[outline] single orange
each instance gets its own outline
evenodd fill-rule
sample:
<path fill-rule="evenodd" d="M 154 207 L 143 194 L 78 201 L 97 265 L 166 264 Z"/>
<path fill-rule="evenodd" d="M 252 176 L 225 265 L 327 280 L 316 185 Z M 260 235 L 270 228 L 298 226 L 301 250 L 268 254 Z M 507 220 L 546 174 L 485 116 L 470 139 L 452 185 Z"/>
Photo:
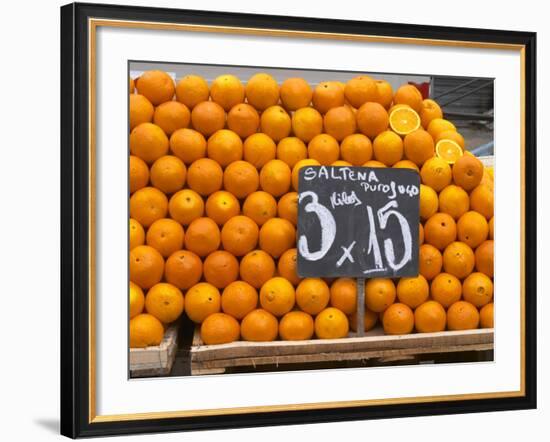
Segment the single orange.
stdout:
<path fill-rule="evenodd" d="M 330 164 L 330 166 L 339 167 L 350 167 L 354 166 L 350 163 L 346 161 L 342 160 L 338 160 Z"/>
<path fill-rule="evenodd" d="M 279 258 L 277 268 L 279 275 L 291 282 L 294 285 L 298 285 L 301 280 L 297 273 L 297 248 L 292 248 L 285 251 Z"/>
<path fill-rule="evenodd" d="M 369 138 L 362 134 L 352 134 L 343 139 L 340 146 L 342 158 L 355 166 L 360 166 L 372 159 L 373 153 L 372 143 Z"/>
<path fill-rule="evenodd" d="M 371 278 L 373 279 L 368 279 L 365 285 L 365 306 L 372 311 L 378 313 L 385 310 L 395 301 L 396 295 L 396 288 L 394 282 L 388 278 Z"/>
<path fill-rule="evenodd" d="M 479 312 L 480 314 L 480 328 L 494 328 L 494 304 L 491 302 L 482 307 Z"/>
<path fill-rule="evenodd" d="M 143 289 L 147 289 L 160 282 L 164 271 L 164 261 L 160 253 L 155 249 L 146 245 L 142 245 L 136 247 L 130 251 L 129 268 L 130 280 Z"/>
<path fill-rule="evenodd" d="M 401 136 L 405 136 L 419 129 L 421 125 L 419 116 L 409 105 L 400 104 L 392 107 L 389 111 L 389 124 L 392 130 Z"/>
<path fill-rule="evenodd" d="M 371 139 L 373 139 L 379 134 L 387 130 L 389 125 L 389 118 L 388 113 L 384 107 L 378 103 L 374 102 L 365 102 L 358 110 L 356 116 L 357 126 L 359 131 Z"/>
<path fill-rule="evenodd" d="M 134 79 L 130 77 L 129 80 L 129 92 L 130 94 L 134 94 L 135 88 L 135 84 Z"/>
<path fill-rule="evenodd" d="M 326 308 L 330 300 L 330 289 L 326 282 L 319 278 L 304 278 L 299 284 L 296 289 L 296 303 L 301 310 L 312 315 L 316 315 Z"/>
<path fill-rule="evenodd" d="M 239 136 L 233 131 L 225 129 L 217 130 L 208 140 L 207 145 L 207 151 L 208 157 L 212 159 L 224 168 L 232 162 L 241 160 L 243 156 L 243 143 Z"/>
<path fill-rule="evenodd" d="M 374 138 L 373 146 L 374 156 L 376 160 L 381 162 L 387 166 L 392 166 L 397 162 L 401 160 L 403 155 L 403 141 L 398 135 L 391 131 L 387 130 L 382 132 Z"/>
<path fill-rule="evenodd" d="M 186 292 L 185 299 L 185 310 L 188 317 L 195 323 L 202 323 L 209 315 L 220 312 L 221 306 L 221 296 L 218 289 L 209 283 L 201 282 L 193 286 Z"/>
<path fill-rule="evenodd" d="M 417 307 L 414 312 L 416 330 L 421 333 L 431 333 L 444 331 L 446 326 L 446 312 L 442 305 L 435 301 L 427 301 Z"/>
<path fill-rule="evenodd" d="M 455 221 L 450 215 L 443 213 L 436 213 L 429 218 L 424 225 L 425 241 L 440 250 L 442 250 L 455 240 L 457 235 L 457 230 Z"/>
<path fill-rule="evenodd" d="M 382 319 L 383 328 L 385 333 L 391 335 L 395 335 L 408 334 L 412 332 L 414 327 L 414 314 L 410 307 L 402 303 L 396 303 L 389 306 L 384 312 Z"/>
<path fill-rule="evenodd" d="M 365 307 L 364 312 L 364 331 L 366 332 L 372 329 L 376 324 L 378 322 L 379 314 L 371 311 Z M 357 313 L 350 314 L 348 317 L 350 327 L 353 331 L 357 331 Z"/>
<path fill-rule="evenodd" d="M 193 220 L 188 226 L 185 237 L 185 245 L 187 249 L 195 253 L 200 257 L 204 257 L 218 249 L 220 244 L 220 232 L 216 223 L 210 218 L 203 217 Z"/>
<path fill-rule="evenodd" d="M 168 211 L 168 200 L 164 193 L 153 187 L 145 187 L 138 190 L 130 197 L 130 217 L 136 219 L 143 227 L 148 227 L 155 221 L 165 217 Z"/>
<path fill-rule="evenodd" d="M 275 79 L 270 75 L 266 73 L 257 73 L 249 79 L 246 85 L 245 91 L 247 102 L 261 112 L 271 106 L 276 105 L 279 100 L 279 87 Z"/>
<path fill-rule="evenodd" d="M 330 288 L 330 306 L 337 308 L 346 314 L 351 315 L 357 311 L 357 284 L 355 280 L 351 278 L 337 278 L 332 284 Z"/>
<path fill-rule="evenodd" d="M 488 186 L 484 184 L 480 184 L 480 185 L 473 189 L 470 195 L 470 208 L 484 216 L 488 221 L 492 218 L 494 214 L 494 194 L 492 189 Z"/>
<path fill-rule="evenodd" d="M 195 161 L 206 156 L 206 149 L 207 143 L 205 138 L 201 133 L 189 128 L 183 128 L 175 131 L 170 138 L 170 148 L 174 155 L 181 159 L 186 165 L 190 165 Z"/>
<path fill-rule="evenodd" d="M 225 111 L 229 111 L 234 106 L 244 101 L 245 93 L 244 87 L 241 82 L 236 76 L 229 74 L 225 74 L 217 77 L 212 83 L 210 90 L 210 94 L 212 101 L 218 103 Z"/>
<path fill-rule="evenodd" d="M 146 97 L 155 107 L 163 103 L 172 100 L 175 93 L 175 87 L 173 79 L 164 71 L 156 70 L 151 70 L 143 73 L 140 76 L 136 81 L 136 88 L 138 93 Z"/>
<path fill-rule="evenodd" d="M 251 106 L 245 103 L 239 103 L 232 107 L 227 116 L 227 125 L 229 129 L 233 131 L 243 139 L 257 132 L 260 124 L 260 118 L 257 111 Z"/>
<path fill-rule="evenodd" d="M 131 94 L 129 98 L 129 120 L 130 130 L 134 129 L 137 126 L 142 123 L 151 123 L 153 120 L 154 108 L 150 101 L 144 96 L 139 94 Z"/>
<path fill-rule="evenodd" d="M 422 223 L 419 223 L 419 241 L 418 239 L 419 245 L 425 244 L 424 243 L 424 229 Z"/>
<path fill-rule="evenodd" d="M 453 166 L 452 173 L 455 184 L 463 188 L 464 190 L 469 191 L 473 190 L 480 183 L 483 176 L 484 168 L 480 160 L 472 155 L 464 155 L 458 159 Z"/>
<path fill-rule="evenodd" d="M 276 106 L 271 106 L 262 112 L 260 120 L 260 130 L 276 142 L 280 141 L 284 138 L 289 136 L 291 129 L 291 118 L 282 106 L 274 105 Z"/>
<path fill-rule="evenodd" d="M 396 290 L 397 294 L 397 297 L 401 303 L 405 304 L 414 309 L 427 300 L 429 296 L 429 285 L 426 279 L 421 274 L 415 277 L 404 277 L 399 280 Z"/>
<path fill-rule="evenodd" d="M 337 141 L 331 136 L 327 134 L 318 134 L 308 143 L 308 154 L 309 158 L 317 160 L 321 165 L 329 165 L 339 159 L 339 146 Z"/>
<path fill-rule="evenodd" d="M 442 190 L 452 182 L 452 170 L 448 163 L 444 160 L 438 157 L 434 157 L 427 160 L 422 167 L 420 172 L 422 183 L 431 187 L 438 192 Z"/>
<path fill-rule="evenodd" d="M 181 189 L 185 184 L 187 169 L 182 160 L 175 156 L 169 155 L 165 155 L 156 160 L 151 167 L 150 176 L 152 185 L 168 195 Z"/>
<path fill-rule="evenodd" d="M 443 263 L 442 253 L 436 248 L 429 244 L 422 244 L 419 249 L 419 272 L 423 277 L 429 281 L 435 278 L 441 271 Z"/>
<path fill-rule="evenodd" d="M 280 218 L 272 218 L 262 225 L 259 234 L 259 242 L 260 248 L 268 253 L 276 259 L 289 249 L 295 247 L 296 243 L 296 233 L 295 228 L 290 221 Z"/>
<path fill-rule="evenodd" d="M 258 169 L 262 167 L 268 162 L 276 158 L 276 144 L 272 139 L 265 134 L 261 133 L 256 133 L 246 138 L 243 146 L 244 154 L 244 160 L 252 164 Z"/>
<path fill-rule="evenodd" d="M 136 220 L 130 217 L 129 222 L 129 250 L 132 250 L 135 246 L 143 245 L 145 241 L 145 232 L 143 228 L 140 223 Z"/>
<path fill-rule="evenodd" d="M 468 193 L 461 187 L 451 184 L 442 190 L 439 195 L 439 210 L 444 213 L 451 215 L 456 221 L 468 211 L 470 205 Z"/>
<path fill-rule="evenodd" d="M 307 148 L 303 141 L 296 137 L 288 137 L 281 139 L 277 145 L 277 159 L 284 161 L 291 169 L 299 161 L 307 158 Z"/>
<path fill-rule="evenodd" d="M 224 313 L 217 312 L 210 315 L 202 322 L 200 331 L 201 339 L 205 345 L 216 345 L 230 343 L 239 340 L 240 334 L 240 326 L 237 320 L 231 316 Z"/>
<path fill-rule="evenodd" d="M 384 108 L 389 109 L 393 101 L 393 89 L 391 85 L 388 81 L 382 80 L 375 80 L 377 88 L 377 96 L 376 102 L 380 103 Z"/>
<path fill-rule="evenodd" d="M 216 250 L 208 255 L 204 261 L 203 268 L 204 279 L 209 283 L 220 289 L 223 289 L 231 283 L 237 280 L 239 273 L 239 263 L 233 255 L 223 250 Z"/>
<path fill-rule="evenodd" d="M 465 243 L 456 241 L 448 245 L 443 252 L 443 265 L 445 272 L 453 275 L 460 279 L 463 279 L 471 273 L 474 267 L 475 259 L 474 253 L 470 247 Z"/>
<path fill-rule="evenodd" d="M 277 208 L 277 213 L 279 218 L 285 219 L 289 221 L 295 226 L 297 226 L 298 210 L 298 196 L 297 192 L 289 192 L 282 196 L 279 200 Z"/>
<path fill-rule="evenodd" d="M 279 324 L 279 334 L 282 340 L 288 340 L 292 341 L 301 340 L 308 340 L 312 338 L 314 331 L 314 321 L 310 314 L 300 311 L 291 311 L 283 316 Z"/>
<path fill-rule="evenodd" d="M 162 341 L 164 333 L 164 329 L 162 324 L 158 319 L 151 315 L 146 313 L 142 313 L 131 319 L 129 325 L 129 344 L 130 348 L 144 348 L 150 346 L 158 346 Z"/>
<path fill-rule="evenodd" d="M 181 250 L 176 252 L 175 252 L 166 260 L 165 267 L 165 277 L 166 281 L 183 290 L 189 289 L 189 288 L 198 283 L 202 276 L 203 265 L 201 259 L 193 252 L 186 250 Z"/>
<path fill-rule="evenodd" d="M 183 225 L 189 225 L 193 220 L 202 216 L 204 212 L 204 203 L 201 197 L 194 191 L 190 189 L 183 189 L 176 193 L 170 198 L 169 205 L 169 209 L 170 217 Z"/>
<path fill-rule="evenodd" d="M 299 177 L 299 172 L 302 167 L 311 166 L 320 166 L 319 161 L 311 158 L 298 161 L 294 166 L 292 170 L 291 177 L 292 186 L 295 191 L 298 191 Z"/>
<path fill-rule="evenodd" d="M 449 330 L 459 330 L 476 329 L 479 325 L 479 313 L 475 306 L 468 302 L 464 301 L 458 301 L 450 306 L 447 312 L 447 324 Z"/>
<path fill-rule="evenodd" d="M 176 100 L 186 105 L 189 109 L 193 109 L 198 104 L 209 100 L 209 87 L 207 82 L 202 77 L 195 75 L 188 75 L 179 80 L 176 86 Z"/>
<path fill-rule="evenodd" d="M 248 313 L 257 308 L 258 302 L 258 294 L 255 288 L 246 282 L 244 281 L 235 281 L 227 285 L 223 291 L 221 299 L 222 310 L 226 313 L 239 320 L 243 319 Z"/>
<path fill-rule="evenodd" d="M 454 303 L 460 300 L 462 295 L 462 285 L 459 279 L 454 275 L 447 273 L 440 273 L 431 281 L 430 294 L 431 298 L 441 304 L 444 308 L 448 308 Z"/>
<path fill-rule="evenodd" d="M 223 172 L 221 166 L 215 161 L 209 158 L 201 158 L 192 163 L 189 167 L 187 173 L 187 183 L 190 189 L 191 189 L 203 196 L 207 196 L 221 189 L 223 181 Z"/>
<path fill-rule="evenodd" d="M 493 297 L 493 282 L 488 276 L 480 272 L 471 273 L 464 281 L 462 289 L 463 293 L 463 299 L 468 302 L 479 308 L 482 307 L 492 301 Z"/>
<path fill-rule="evenodd" d="M 258 290 L 265 282 L 273 277 L 275 273 L 275 263 L 272 257 L 262 250 L 253 250 L 245 255 L 241 260 L 240 265 L 240 278 Z"/>
<path fill-rule="evenodd" d="M 169 147 L 169 141 L 163 130 L 158 126 L 152 123 L 141 123 L 131 131 L 129 143 L 130 147 L 130 153 L 140 158 L 148 164 L 152 164 L 156 160 L 162 156 L 167 154 Z"/>
<path fill-rule="evenodd" d="M 145 299 L 143 291 L 138 285 L 130 281 L 129 284 L 129 317 L 130 319 L 134 317 L 143 312 L 145 304 Z"/>
<path fill-rule="evenodd" d="M 454 124 L 447 120 L 442 118 L 435 118 L 430 121 L 427 130 L 430 134 L 434 140 L 438 138 L 439 134 L 445 131 L 451 130 L 456 131 Z"/>
<path fill-rule="evenodd" d="M 457 223 L 457 235 L 459 240 L 465 243 L 473 249 L 478 246 L 487 239 L 489 230 L 487 221 L 482 215 L 474 211 L 470 211 L 463 214 L 459 219 Z"/>
<path fill-rule="evenodd" d="M 343 140 L 347 137 L 355 133 L 357 125 L 355 115 L 349 106 L 344 105 L 344 106 L 333 107 L 325 114 L 323 122 L 325 132 L 333 137 L 339 142 Z"/>
<path fill-rule="evenodd" d="M 330 109 L 344 105 L 345 100 L 344 91 L 339 84 L 333 81 L 324 81 L 326 82 L 321 82 L 314 88 L 312 100 L 313 107 L 323 114 L 327 113 Z"/>
<path fill-rule="evenodd" d="M 420 201 L 419 205 L 420 218 L 425 221 L 435 214 L 438 210 L 439 205 L 437 193 L 430 187 L 426 186 L 428 185 L 420 184 L 420 193 L 419 197 Z"/>
<path fill-rule="evenodd" d="M 485 274 L 490 277 L 494 276 L 494 240 L 486 240 L 477 247 L 475 251 L 475 267 L 477 271 Z"/>
<path fill-rule="evenodd" d="M 149 182 L 149 170 L 147 164 L 140 158 L 134 155 L 130 155 L 129 160 L 129 189 L 131 194 L 140 189 L 146 187 Z"/>
<path fill-rule="evenodd" d="M 438 157 L 443 159 L 450 164 L 454 164 L 459 158 L 463 156 L 463 151 L 459 144 L 452 140 L 448 139 L 443 139 L 436 143 L 435 151 Z"/>
<path fill-rule="evenodd" d="M 262 190 L 267 192 L 276 197 L 287 193 L 290 187 L 291 181 L 291 171 L 288 165 L 284 162 L 280 160 L 275 159 L 267 162 L 261 169 L 259 179 Z"/>
<path fill-rule="evenodd" d="M 405 157 L 413 162 L 420 167 L 428 160 L 434 156 L 435 151 L 433 139 L 428 132 L 422 129 L 417 129 L 407 134 L 404 139 L 403 144 Z"/>
<path fill-rule="evenodd" d="M 257 190 L 259 185 L 259 175 L 257 170 L 251 163 L 244 161 L 236 161 L 226 166 L 223 177 L 224 188 L 236 197 L 240 199 L 246 198 L 249 195 Z"/>
<path fill-rule="evenodd" d="M 426 129 L 431 121 L 436 118 L 443 118 L 443 113 L 438 103 L 431 99 L 424 99 L 419 113 L 421 120 L 422 128 Z"/>
<path fill-rule="evenodd" d="M 243 256 L 254 249 L 258 241 L 259 230 L 257 225 L 253 220 L 246 216 L 239 215 L 231 218 L 223 226 L 221 234 L 221 239 L 224 249 L 230 253 L 238 257 Z"/>
<path fill-rule="evenodd" d="M 328 307 L 319 313 L 316 317 L 314 322 L 315 332 L 316 336 L 320 339 L 337 339 L 347 337 L 349 330 L 349 322 L 345 314 L 341 311 L 333 307 Z"/>
<path fill-rule="evenodd" d="M 217 191 L 210 195 L 207 200 L 205 207 L 207 216 L 213 220 L 219 225 L 222 225 L 232 217 L 240 214 L 240 204 L 236 197 L 231 193 L 227 191 Z"/>
<path fill-rule="evenodd" d="M 277 338 L 278 332 L 278 322 L 276 317 L 264 309 L 255 309 L 246 315 L 241 322 L 241 335 L 244 340 L 249 341 L 264 342 L 273 341 Z"/>
<path fill-rule="evenodd" d="M 360 75 L 349 80 L 345 85 L 344 91 L 346 100 L 355 108 L 360 108 L 365 102 L 376 102 L 379 96 L 376 82 L 370 77 L 366 75 Z"/>
<path fill-rule="evenodd" d="M 489 239 L 493 240 L 494 238 L 494 217 L 493 215 L 489 221 Z"/>
<path fill-rule="evenodd" d="M 259 298 L 262 308 L 276 316 L 280 317 L 289 312 L 294 306 L 296 300 L 295 289 L 289 281 L 281 277 L 274 277 L 264 283 L 261 288 Z"/>
<path fill-rule="evenodd" d="M 323 117 L 317 110 L 311 107 L 303 107 L 294 112 L 291 119 L 294 135 L 306 143 L 307 143 L 317 135 L 321 134 L 323 130 Z"/>
<path fill-rule="evenodd" d="M 399 87 L 395 93 L 392 101 L 396 104 L 405 104 L 411 107 L 415 112 L 420 113 L 423 107 L 423 98 L 421 92 L 414 85 L 406 84 Z"/>
<path fill-rule="evenodd" d="M 263 225 L 268 220 L 276 216 L 277 214 L 277 202 L 273 196 L 266 192 L 262 191 L 257 191 L 249 194 L 243 204 L 243 214 L 253 220 L 259 226 Z"/>
<path fill-rule="evenodd" d="M 368 161 L 362 165 L 362 167 L 377 168 L 387 168 L 387 166 L 383 163 L 379 161 L 375 160 L 370 160 Z"/>
<path fill-rule="evenodd" d="M 302 78 L 288 78 L 281 84 L 280 91 L 280 96 L 283 106 L 289 111 L 294 111 L 300 108 L 308 106 L 311 102 L 313 93 L 311 88 L 307 81 Z"/>
<path fill-rule="evenodd" d="M 168 101 L 156 107 L 154 114 L 153 121 L 158 126 L 169 136 L 178 129 L 185 128 L 189 125 L 190 119 L 190 111 L 185 105 L 177 101 Z"/>
<path fill-rule="evenodd" d="M 191 113 L 191 121 L 194 129 L 196 130 L 206 137 L 207 137 L 224 128 L 226 121 L 226 115 L 224 109 L 218 104 L 212 101 L 204 101 L 197 104 L 193 109 Z"/>
<path fill-rule="evenodd" d="M 162 282 L 156 284 L 148 290 L 145 300 L 145 307 L 148 313 L 153 315 L 163 323 L 170 323 L 178 319 L 184 310 L 184 297 L 179 288 L 171 284 Z"/>
<path fill-rule="evenodd" d="M 182 249 L 185 237 L 184 230 L 180 223 L 168 218 L 164 218 L 156 221 L 150 226 L 147 232 L 146 239 L 147 245 L 148 245 L 156 249 L 164 258 L 168 258 L 173 253 L 181 249 Z"/>

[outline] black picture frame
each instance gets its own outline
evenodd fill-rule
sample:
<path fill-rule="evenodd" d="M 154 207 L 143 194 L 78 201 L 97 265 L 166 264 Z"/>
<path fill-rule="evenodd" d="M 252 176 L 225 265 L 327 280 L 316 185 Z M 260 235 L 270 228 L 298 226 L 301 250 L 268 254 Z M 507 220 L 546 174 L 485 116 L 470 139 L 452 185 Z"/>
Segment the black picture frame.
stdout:
<path fill-rule="evenodd" d="M 109 435 L 260 426 L 465 413 L 536 408 L 536 243 L 536 33 L 526 32 L 338 20 L 141 7 L 74 3 L 61 7 L 61 275 L 61 434 L 72 438 Z M 89 84 L 88 70 L 89 50 L 88 19 L 92 18 L 266 29 L 399 37 L 497 44 L 520 45 L 524 54 L 524 135 L 525 219 L 524 288 L 525 292 L 524 343 L 524 396 L 498 397 L 485 399 L 457 400 L 330 408 L 311 410 L 280 411 L 189 417 L 170 417 L 154 419 L 95 421 L 91 412 L 90 383 L 90 352 L 89 267 L 90 245 L 88 240 L 90 191 L 88 150 Z"/>

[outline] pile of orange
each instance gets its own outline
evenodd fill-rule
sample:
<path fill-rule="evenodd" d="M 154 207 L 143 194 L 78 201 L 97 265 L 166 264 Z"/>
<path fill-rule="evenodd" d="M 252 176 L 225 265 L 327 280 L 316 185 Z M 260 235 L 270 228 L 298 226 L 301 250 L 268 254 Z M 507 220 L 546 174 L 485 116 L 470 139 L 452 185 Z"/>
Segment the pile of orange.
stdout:
<path fill-rule="evenodd" d="M 370 279 L 365 284 L 365 329 L 371 329 L 379 320 L 387 334 L 457 330 L 493 326 L 493 177 L 480 161 L 465 150 L 464 140 L 434 100 L 425 99 L 413 85 L 403 85 L 394 92 L 390 83 L 361 74 L 345 83 L 327 80 L 312 87 L 302 78 L 288 78 L 280 84 L 266 72 L 253 75 L 245 85 L 235 75 L 221 75 L 209 85 L 201 76 L 187 75 L 175 83 L 167 73 L 157 70 L 144 73 L 130 85 L 130 163 L 130 347 L 158 345 L 167 325 L 184 313 L 200 326 L 202 339 L 207 344 L 220 344 L 239 340 L 259 341 L 343 338 L 356 328 L 356 282 L 352 279 L 300 278 L 296 271 L 297 188 L 299 168 L 311 165 L 411 168 L 421 174 L 419 276 L 396 280 L 380 278 Z"/>

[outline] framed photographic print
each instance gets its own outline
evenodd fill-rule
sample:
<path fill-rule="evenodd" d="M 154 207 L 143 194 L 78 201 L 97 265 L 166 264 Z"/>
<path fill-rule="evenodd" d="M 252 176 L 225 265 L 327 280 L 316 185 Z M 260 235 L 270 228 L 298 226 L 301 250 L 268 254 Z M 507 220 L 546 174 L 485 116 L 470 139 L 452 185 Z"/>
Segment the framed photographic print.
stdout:
<path fill-rule="evenodd" d="M 536 173 L 535 33 L 89 4 L 71 4 L 61 8 L 61 209 L 61 432 L 70 437 L 242 427 L 536 408 Z"/>

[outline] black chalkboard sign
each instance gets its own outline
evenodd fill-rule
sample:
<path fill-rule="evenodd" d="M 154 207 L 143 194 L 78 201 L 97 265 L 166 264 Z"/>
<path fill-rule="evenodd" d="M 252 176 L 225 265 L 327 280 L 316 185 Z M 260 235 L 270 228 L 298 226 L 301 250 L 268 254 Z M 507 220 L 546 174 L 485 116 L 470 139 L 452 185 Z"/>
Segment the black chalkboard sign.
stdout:
<path fill-rule="evenodd" d="M 306 166 L 299 171 L 298 236 L 298 274 L 303 277 L 325 276 L 330 277 L 343 276 L 360 278 L 418 276 L 419 195 L 420 185 L 419 173 L 410 169 L 317 166 Z"/>

